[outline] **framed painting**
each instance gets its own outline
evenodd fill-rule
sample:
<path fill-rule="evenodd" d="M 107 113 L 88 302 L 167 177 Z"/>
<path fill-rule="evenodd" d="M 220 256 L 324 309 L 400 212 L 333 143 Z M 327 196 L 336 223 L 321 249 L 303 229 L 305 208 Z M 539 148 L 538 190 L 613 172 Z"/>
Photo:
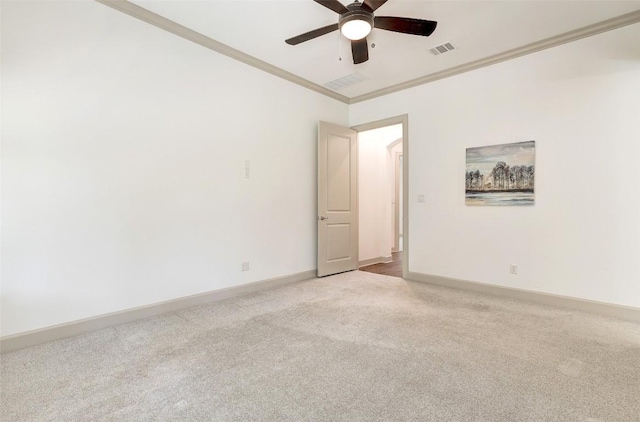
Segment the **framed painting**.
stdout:
<path fill-rule="evenodd" d="M 470 148 L 466 149 L 465 204 L 470 205 L 495 205 L 499 206 L 510 205 L 534 205 L 535 159 L 535 141 L 522 142 Z"/>

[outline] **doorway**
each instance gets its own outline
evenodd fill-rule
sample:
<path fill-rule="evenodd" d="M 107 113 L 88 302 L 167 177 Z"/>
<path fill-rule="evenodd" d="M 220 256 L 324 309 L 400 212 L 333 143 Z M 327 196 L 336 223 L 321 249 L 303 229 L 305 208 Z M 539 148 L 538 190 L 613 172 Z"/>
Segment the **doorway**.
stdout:
<path fill-rule="evenodd" d="M 405 115 L 353 127 L 358 133 L 358 157 L 359 259 L 358 266 L 360 270 L 402 278 L 408 271 L 408 249 L 407 222 L 408 218 L 406 199 L 408 172 L 407 158 L 408 116 Z"/>

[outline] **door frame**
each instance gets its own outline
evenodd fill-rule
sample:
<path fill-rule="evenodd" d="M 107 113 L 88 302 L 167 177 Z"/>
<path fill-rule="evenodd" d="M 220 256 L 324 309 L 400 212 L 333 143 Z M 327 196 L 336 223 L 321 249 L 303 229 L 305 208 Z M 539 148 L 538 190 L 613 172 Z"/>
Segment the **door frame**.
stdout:
<path fill-rule="evenodd" d="M 393 242 L 392 253 L 399 251 L 399 235 L 400 237 L 399 228 L 399 222 L 401 218 L 399 215 L 399 210 L 400 208 L 398 198 L 400 197 L 399 192 L 400 181 L 401 175 L 399 174 L 400 162 L 402 156 L 402 152 L 397 152 L 391 157 L 391 161 L 393 164 L 393 190 L 394 218 L 393 225 L 394 223 Z M 391 151 L 396 145 L 401 144 L 404 146 L 403 138 L 402 137 L 387 145 L 388 152 L 391 156 Z"/>
<path fill-rule="evenodd" d="M 396 152 L 393 158 L 394 168 L 394 216 L 395 216 L 393 224 L 394 224 L 394 247 L 391 252 L 398 252 L 400 248 L 399 241 L 400 237 L 402 234 L 400 231 L 400 221 L 402 220 L 399 214 L 400 208 L 400 182 L 402 179 L 400 173 L 401 164 L 403 163 L 403 153 L 399 152 Z"/>
<path fill-rule="evenodd" d="M 403 160 L 403 172 L 402 176 L 403 184 L 403 211 L 402 215 L 403 223 L 403 249 L 402 272 L 403 278 L 406 279 L 409 271 L 409 212 L 408 199 L 409 177 L 409 143 L 408 114 L 405 114 L 350 127 L 357 132 L 361 132 L 381 128 L 398 124 L 402 124 Z"/>

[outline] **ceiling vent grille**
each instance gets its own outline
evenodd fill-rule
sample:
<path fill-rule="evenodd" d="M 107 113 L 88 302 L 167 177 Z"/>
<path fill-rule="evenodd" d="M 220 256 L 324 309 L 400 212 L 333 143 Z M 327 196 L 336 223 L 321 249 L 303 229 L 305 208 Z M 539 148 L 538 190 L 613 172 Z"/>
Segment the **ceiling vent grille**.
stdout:
<path fill-rule="evenodd" d="M 449 42 L 444 44 L 434 47 L 429 50 L 433 55 L 439 55 L 455 49 L 456 48 L 452 45 L 453 44 Z"/>
<path fill-rule="evenodd" d="M 358 72 L 355 72 L 324 84 L 325 87 L 335 90 L 339 90 L 348 86 L 360 83 L 369 79 L 366 76 Z"/>

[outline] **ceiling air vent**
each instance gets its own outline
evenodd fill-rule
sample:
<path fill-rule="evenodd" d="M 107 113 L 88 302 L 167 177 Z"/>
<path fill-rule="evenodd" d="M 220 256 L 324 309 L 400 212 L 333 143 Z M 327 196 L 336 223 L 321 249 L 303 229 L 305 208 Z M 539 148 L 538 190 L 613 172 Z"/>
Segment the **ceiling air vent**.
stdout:
<path fill-rule="evenodd" d="M 448 43 L 442 44 L 430 49 L 429 51 L 434 55 L 439 55 L 455 49 L 455 48 L 449 41 Z"/>
<path fill-rule="evenodd" d="M 368 78 L 359 72 L 355 72 L 324 84 L 325 87 L 335 90 L 339 90 L 345 87 L 349 86 L 368 80 Z"/>

